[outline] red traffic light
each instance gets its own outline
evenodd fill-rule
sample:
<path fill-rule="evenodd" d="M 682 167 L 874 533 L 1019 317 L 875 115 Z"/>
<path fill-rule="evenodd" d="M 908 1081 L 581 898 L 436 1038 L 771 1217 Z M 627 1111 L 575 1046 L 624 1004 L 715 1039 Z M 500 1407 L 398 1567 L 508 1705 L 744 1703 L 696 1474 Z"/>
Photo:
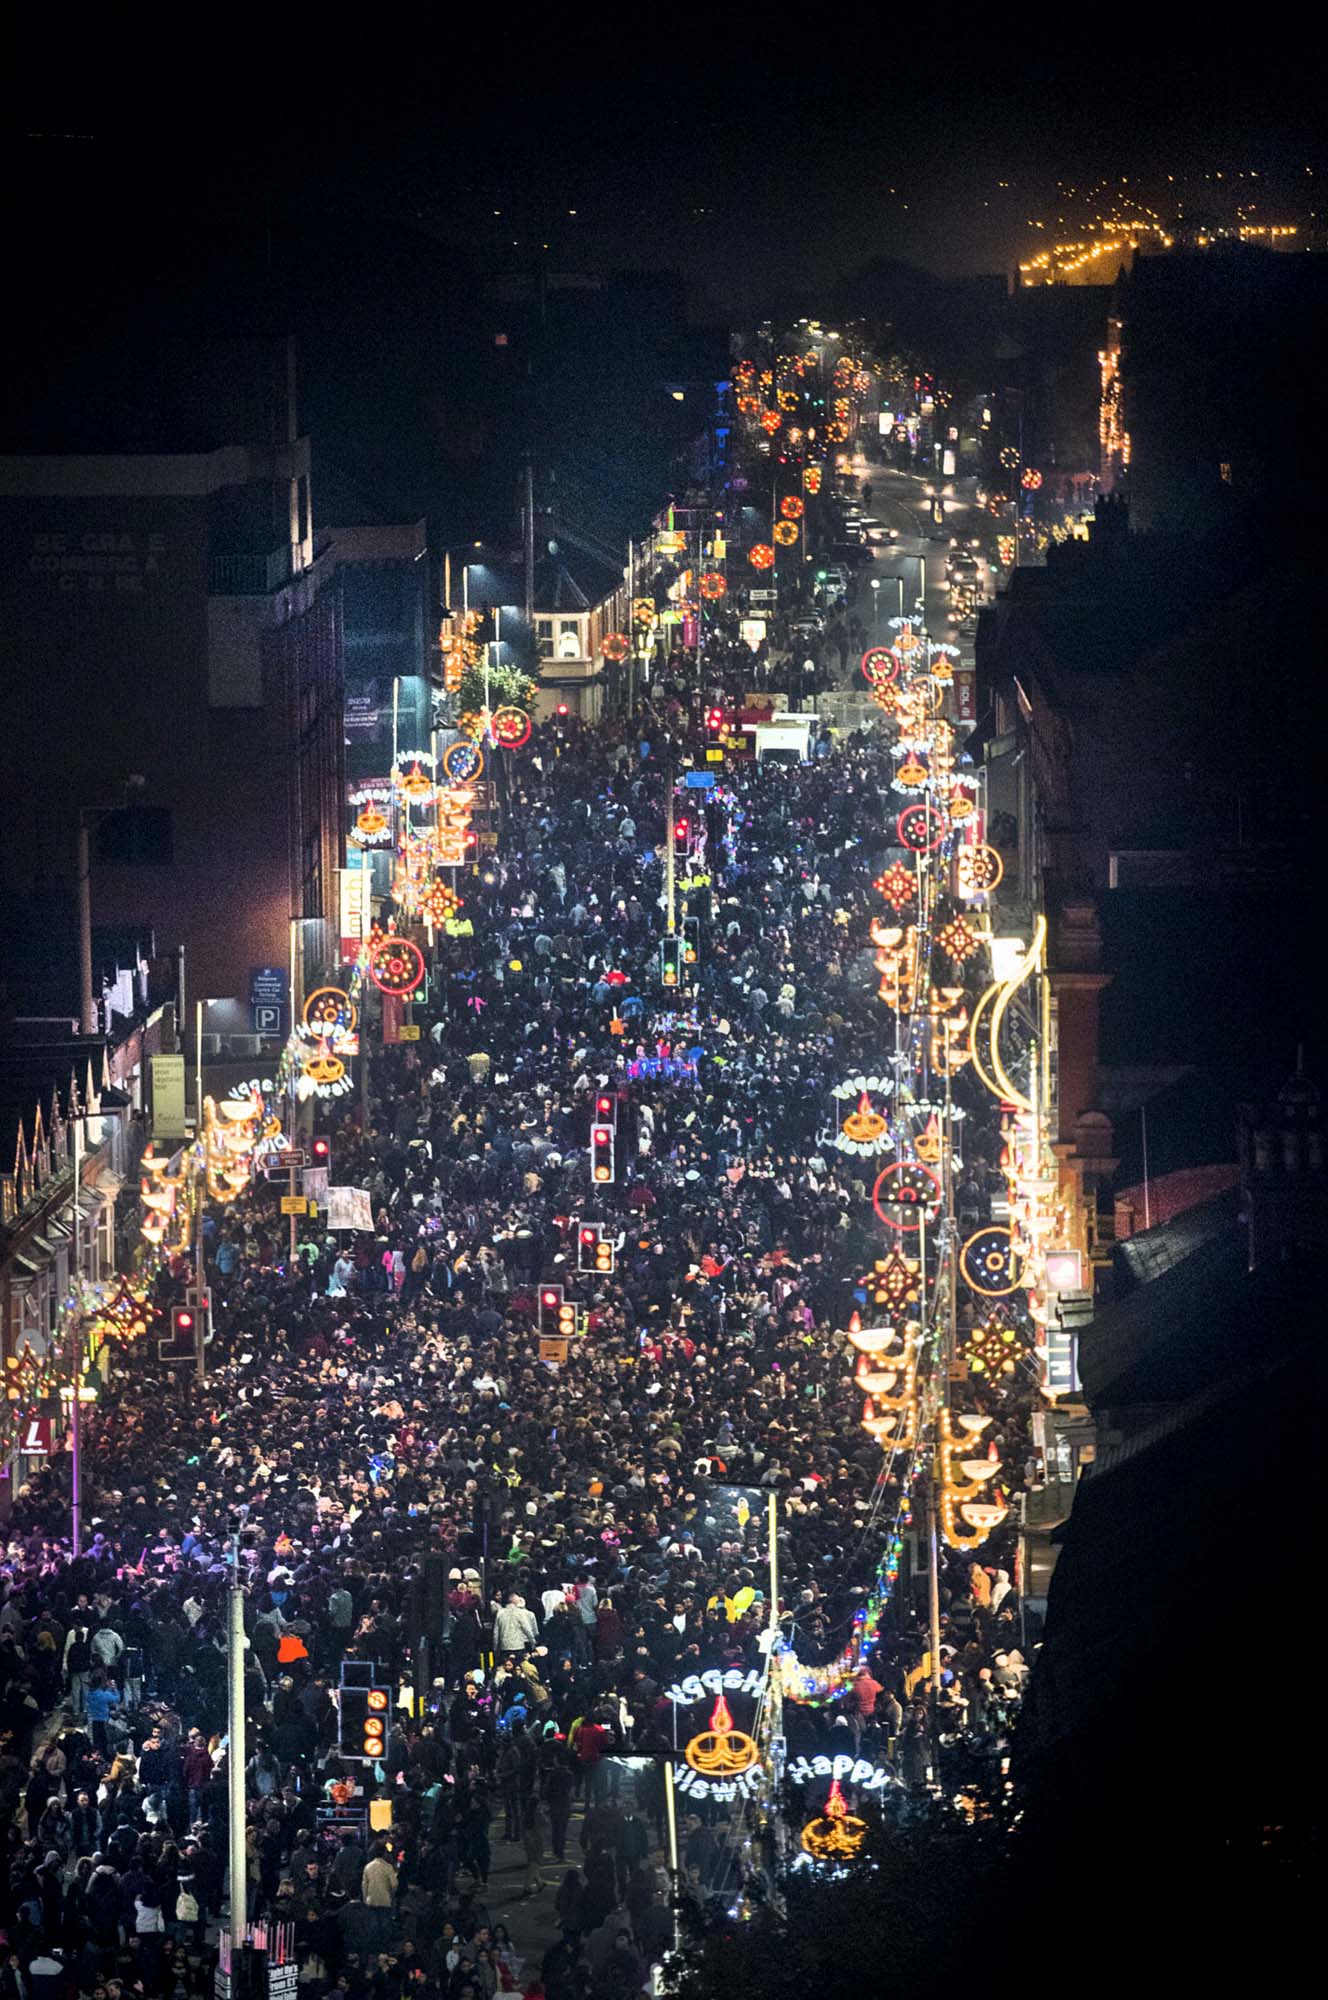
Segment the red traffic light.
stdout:
<path fill-rule="evenodd" d="M 316 1136 L 312 1141 L 311 1150 L 314 1159 L 318 1161 L 327 1161 L 330 1151 L 330 1142 L 326 1137 Z"/>
<path fill-rule="evenodd" d="M 178 1309 L 173 1316 L 176 1328 L 182 1330 L 190 1330 L 194 1324 L 194 1316 L 192 1312 L 186 1309 Z"/>
<path fill-rule="evenodd" d="M 610 1095 L 599 1095 L 596 1100 L 596 1119 L 602 1121 L 610 1119 L 613 1113 L 614 1105 L 614 1098 Z"/>
<path fill-rule="evenodd" d="M 559 1302 L 559 1294 L 557 1291 L 547 1290 L 542 1294 L 542 1304 L 549 1308 L 553 1308 L 557 1306 Z"/>
<path fill-rule="evenodd" d="M 689 821 L 685 818 L 675 819 L 674 830 L 675 840 L 685 841 L 689 834 Z"/>
<path fill-rule="evenodd" d="M 594 1244 L 597 1240 L 597 1233 L 594 1228 L 584 1228 L 581 1232 L 581 1242 L 588 1245 Z"/>

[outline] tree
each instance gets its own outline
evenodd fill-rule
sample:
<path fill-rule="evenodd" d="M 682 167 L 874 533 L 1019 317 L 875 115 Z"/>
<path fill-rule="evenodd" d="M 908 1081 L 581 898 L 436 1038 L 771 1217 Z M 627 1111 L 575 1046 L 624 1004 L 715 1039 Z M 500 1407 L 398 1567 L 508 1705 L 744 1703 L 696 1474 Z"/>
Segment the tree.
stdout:
<path fill-rule="evenodd" d="M 491 711 L 506 705 L 529 710 L 537 694 L 537 682 L 522 670 L 513 666 L 494 665 L 487 669 L 481 664 L 466 666 L 462 674 L 458 694 L 458 707 L 461 712 L 480 712 L 487 706 Z"/>

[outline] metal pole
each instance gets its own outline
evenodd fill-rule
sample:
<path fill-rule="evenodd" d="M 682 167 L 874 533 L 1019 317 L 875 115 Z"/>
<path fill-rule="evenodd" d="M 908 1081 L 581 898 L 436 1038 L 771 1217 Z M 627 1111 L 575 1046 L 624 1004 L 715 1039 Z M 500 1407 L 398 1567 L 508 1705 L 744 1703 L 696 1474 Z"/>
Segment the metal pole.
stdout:
<path fill-rule="evenodd" d="M 228 1604 L 228 1785 L 230 1900 L 229 1932 L 233 1964 L 238 1964 L 237 1956 L 245 1942 L 247 1926 L 247 1860 L 245 1830 L 245 1793 L 246 1731 L 244 1675 L 245 1634 L 244 1629 L 244 1600 L 239 1581 L 240 1542 L 238 1530 L 234 1538 Z"/>
<path fill-rule="evenodd" d="M 72 1316 L 71 1368 L 72 1382 L 71 1438 L 71 1549 L 75 1560 L 82 1554 L 82 1456 L 81 1411 L 82 1365 L 81 1353 L 82 1223 L 80 1200 L 82 1161 L 81 1139 L 83 1107 L 75 1103 L 73 1138 L 74 1160 L 74 1235 L 73 1239 L 75 1306 Z"/>
<path fill-rule="evenodd" d="M 195 1004 L 195 1138 L 200 1140 L 202 1133 L 202 1115 L 203 1097 L 202 1082 L 203 1068 L 202 1045 L 205 1001 L 200 997 Z"/>
<path fill-rule="evenodd" d="M 672 1760 L 666 1758 L 664 1764 L 666 1819 L 668 1846 L 668 1863 L 670 1879 L 670 1900 L 672 1908 L 675 1952 L 681 1949 L 680 1918 L 680 1870 L 677 1831 L 674 1772 Z"/>
<path fill-rule="evenodd" d="M 1141 1103 L 1140 1110 L 1143 1181 L 1144 1211 L 1145 1230 L 1151 1229 L 1151 1209 L 1147 1133 L 1146 1106 Z"/>
<path fill-rule="evenodd" d="M 83 1035 L 94 1035 L 97 1031 L 97 1019 L 93 1003 L 90 874 L 90 843 L 86 812 L 79 810 L 77 833 L 77 879 L 79 928 L 80 1030 Z"/>
<path fill-rule="evenodd" d="M 673 755 L 671 747 L 666 760 L 665 773 L 666 841 L 665 854 L 666 931 L 668 936 L 674 936 L 676 929 L 676 873 L 674 849 L 675 818 L 674 805 L 674 770 Z"/>
<path fill-rule="evenodd" d="M 531 457 L 527 453 L 525 461 L 525 485 L 524 558 L 525 574 L 524 581 L 525 613 L 530 643 L 537 653 L 534 623 L 534 521 L 533 498 L 533 469 Z"/>
<path fill-rule="evenodd" d="M 928 1685 L 931 1696 L 933 1727 L 935 1722 L 935 1706 L 941 1692 L 939 1557 L 935 1486 L 936 1468 L 934 1461 L 928 1483 L 927 1526 L 929 1550 L 929 1664 Z"/>

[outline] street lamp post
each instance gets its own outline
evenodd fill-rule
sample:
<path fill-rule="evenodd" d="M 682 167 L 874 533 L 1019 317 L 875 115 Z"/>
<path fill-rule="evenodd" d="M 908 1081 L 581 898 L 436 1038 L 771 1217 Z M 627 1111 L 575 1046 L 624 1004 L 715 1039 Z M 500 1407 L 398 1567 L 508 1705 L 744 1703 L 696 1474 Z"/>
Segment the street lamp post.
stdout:
<path fill-rule="evenodd" d="M 878 628 L 879 600 L 879 593 L 881 586 L 881 579 L 874 576 L 871 581 L 873 621 L 872 626 L 873 640 L 877 638 Z"/>

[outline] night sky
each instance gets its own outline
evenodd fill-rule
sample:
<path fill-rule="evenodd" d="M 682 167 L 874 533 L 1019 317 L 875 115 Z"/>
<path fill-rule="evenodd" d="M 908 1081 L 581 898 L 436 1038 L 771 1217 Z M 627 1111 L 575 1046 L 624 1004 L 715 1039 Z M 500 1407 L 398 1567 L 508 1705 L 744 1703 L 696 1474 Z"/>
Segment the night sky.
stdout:
<path fill-rule="evenodd" d="M 1077 60 L 1045 53 L 1065 47 L 1065 19 L 1042 35 L 1026 27 L 1022 66 L 990 53 L 994 24 L 857 22 L 838 31 L 834 61 L 784 44 L 787 58 L 741 60 L 732 43 L 765 35 L 726 31 L 712 59 L 685 65 L 623 50 L 623 20 L 579 17 L 577 31 L 511 52 L 449 38 L 362 51 L 316 31 L 289 65 L 277 47 L 238 33 L 164 71 L 165 49 L 79 44 L 56 61 L 35 47 L 16 66 L 6 107 L 12 233 L 36 291 L 59 299 L 81 284 L 89 308 L 123 284 L 150 287 L 222 229 L 262 235 L 274 215 L 407 222 L 488 262 L 546 254 L 558 267 L 673 267 L 685 271 L 698 315 L 746 310 L 793 288 L 826 285 L 873 257 L 905 260 L 944 275 L 1001 270 L 1118 202 L 1190 215 L 1312 223 L 1322 150 L 1308 72 L 1285 60 L 1109 52 L 1116 37 L 1104 22 L 1099 48 Z M 661 18 L 660 45 L 687 40 Z"/>

